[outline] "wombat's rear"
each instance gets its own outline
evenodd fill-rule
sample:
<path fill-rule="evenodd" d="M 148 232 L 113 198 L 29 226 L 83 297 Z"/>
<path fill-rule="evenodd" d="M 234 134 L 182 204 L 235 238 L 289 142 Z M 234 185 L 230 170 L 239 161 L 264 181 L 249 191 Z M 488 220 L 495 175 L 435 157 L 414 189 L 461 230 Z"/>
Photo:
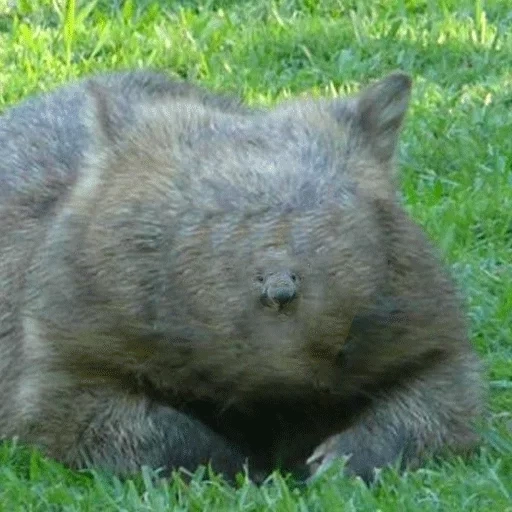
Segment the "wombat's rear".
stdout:
<path fill-rule="evenodd" d="M 469 343 L 455 290 L 419 229 L 408 218 L 396 199 L 393 169 L 395 146 L 409 97 L 410 79 L 398 72 L 348 99 L 289 102 L 269 111 L 249 110 L 239 103 L 155 74 L 138 72 L 99 77 L 13 109 L 0 119 L 1 246 L 0 279 L 0 435 L 34 443 L 72 467 L 99 466 L 127 475 L 144 464 L 168 470 L 208 463 L 231 477 L 247 461 L 256 478 L 275 468 L 317 471 L 342 455 L 350 455 L 347 470 L 370 479 L 374 468 L 401 460 L 411 466 L 444 449 L 467 450 L 476 442 L 472 426 L 481 409 L 480 365 Z"/>

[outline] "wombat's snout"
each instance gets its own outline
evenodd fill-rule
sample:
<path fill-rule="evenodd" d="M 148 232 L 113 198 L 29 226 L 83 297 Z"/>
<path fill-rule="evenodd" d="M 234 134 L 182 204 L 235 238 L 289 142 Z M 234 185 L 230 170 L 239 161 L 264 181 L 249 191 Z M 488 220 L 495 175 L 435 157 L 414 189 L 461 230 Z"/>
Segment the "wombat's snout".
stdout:
<path fill-rule="evenodd" d="M 293 301 L 297 295 L 297 279 L 294 273 L 290 272 L 280 272 L 268 276 L 264 283 L 260 299 L 261 299 L 262 304 L 268 307 L 277 307 L 281 309 Z"/>

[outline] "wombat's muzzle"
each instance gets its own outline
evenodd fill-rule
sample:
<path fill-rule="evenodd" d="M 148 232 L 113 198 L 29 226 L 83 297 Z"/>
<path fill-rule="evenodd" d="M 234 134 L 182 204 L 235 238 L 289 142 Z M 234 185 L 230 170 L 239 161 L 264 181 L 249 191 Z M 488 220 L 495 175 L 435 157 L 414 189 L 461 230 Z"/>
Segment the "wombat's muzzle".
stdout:
<path fill-rule="evenodd" d="M 292 302 L 297 297 L 297 284 L 295 274 L 288 272 L 281 272 L 281 273 L 269 275 L 264 284 L 260 298 L 262 304 L 268 307 L 273 307 L 281 309 Z"/>

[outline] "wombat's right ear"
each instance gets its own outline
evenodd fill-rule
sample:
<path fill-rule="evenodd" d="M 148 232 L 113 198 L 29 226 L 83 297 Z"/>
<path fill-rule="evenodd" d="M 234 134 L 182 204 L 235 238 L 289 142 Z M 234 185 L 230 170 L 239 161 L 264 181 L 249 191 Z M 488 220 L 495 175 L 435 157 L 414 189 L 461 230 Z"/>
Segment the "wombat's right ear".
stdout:
<path fill-rule="evenodd" d="M 112 148 L 116 141 L 116 130 L 119 126 L 118 113 L 120 108 L 117 101 L 106 87 L 91 79 L 86 85 L 87 103 L 84 116 L 86 127 L 93 140 L 93 144 L 97 150 Z"/>
<path fill-rule="evenodd" d="M 95 197 L 97 187 L 101 185 L 105 170 L 108 165 L 110 158 L 116 147 L 115 135 L 116 117 L 116 111 L 119 112 L 119 107 L 108 89 L 92 79 L 85 85 L 85 95 L 83 108 L 80 113 L 90 141 L 83 159 L 83 166 L 87 168 L 87 172 L 80 173 L 80 177 L 75 184 L 69 196 L 65 210 L 75 216 L 81 212 L 87 212 L 91 198 Z"/>

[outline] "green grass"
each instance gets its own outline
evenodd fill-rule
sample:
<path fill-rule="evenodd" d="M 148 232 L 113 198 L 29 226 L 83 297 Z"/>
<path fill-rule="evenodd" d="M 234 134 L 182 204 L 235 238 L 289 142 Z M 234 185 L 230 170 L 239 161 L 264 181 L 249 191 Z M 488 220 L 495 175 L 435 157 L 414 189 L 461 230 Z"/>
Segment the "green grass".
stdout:
<path fill-rule="evenodd" d="M 71 472 L 33 452 L 8 443 L 0 446 L 0 510 L 257 510 L 491 510 L 512 511 L 512 185 L 512 16 L 508 0 L 383 0 L 374 2 L 334 0 L 218 0 L 170 2 L 138 1 L 66 2 L 47 0 L 0 1 L 0 109 L 32 93 L 50 89 L 69 80 L 95 71 L 148 66 L 160 68 L 219 90 L 238 92 L 250 103 L 270 104 L 292 94 L 336 95 L 355 91 L 363 84 L 398 67 L 412 74 L 415 80 L 413 99 L 400 147 L 401 185 L 408 209 L 436 241 L 466 296 L 472 339 L 487 364 L 490 387 L 490 408 L 484 427 L 486 440 L 480 452 L 467 461 L 452 459 L 400 477 L 386 469 L 375 487 L 368 489 L 356 480 L 345 479 L 333 470 L 309 488 L 297 488 L 277 475 L 259 490 L 243 479 L 237 487 L 229 487 L 216 478 L 201 484 L 199 473 L 189 486 L 177 479 L 165 485 L 153 485 L 147 473 L 134 481 L 120 483 L 111 477 Z"/>

